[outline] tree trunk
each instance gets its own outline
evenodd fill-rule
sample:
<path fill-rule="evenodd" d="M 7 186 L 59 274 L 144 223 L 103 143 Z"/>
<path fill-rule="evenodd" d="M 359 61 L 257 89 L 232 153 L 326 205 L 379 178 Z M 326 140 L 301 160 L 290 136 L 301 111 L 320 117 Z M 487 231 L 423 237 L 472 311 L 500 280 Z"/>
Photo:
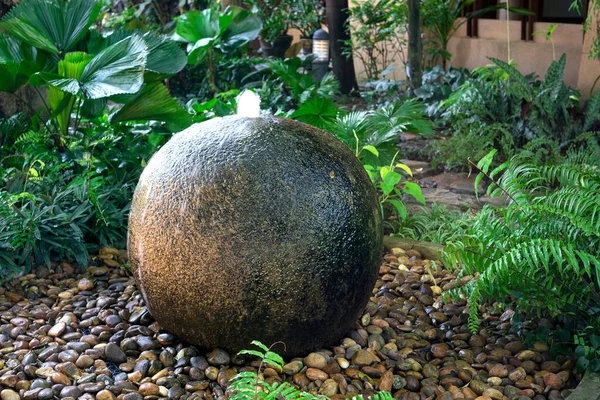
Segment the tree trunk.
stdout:
<path fill-rule="evenodd" d="M 242 0 L 222 0 L 221 3 L 221 9 L 224 10 L 225 10 L 226 7 L 230 5 L 235 6 L 242 7 L 243 5 L 243 4 Z"/>
<path fill-rule="evenodd" d="M 350 39 L 350 35 L 348 19 L 348 0 L 326 0 L 326 13 L 328 25 L 331 56 L 333 67 L 333 72 L 339 81 L 342 94 L 348 94 L 354 89 L 358 90 L 358 86 L 356 78 L 351 47 L 346 46 L 345 41 Z"/>
<path fill-rule="evenodd" d="M 412 88 L 415 89 L 421 86 L 422 82 L 422 46 L 420 24 L 420 0 L 408 0 L 408 73 Z"/>

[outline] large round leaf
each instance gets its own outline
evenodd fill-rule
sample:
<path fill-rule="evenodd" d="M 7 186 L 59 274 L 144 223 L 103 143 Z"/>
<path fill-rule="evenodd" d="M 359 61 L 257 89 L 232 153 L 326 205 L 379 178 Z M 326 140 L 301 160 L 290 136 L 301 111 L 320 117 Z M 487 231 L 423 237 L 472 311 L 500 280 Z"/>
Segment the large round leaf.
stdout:
<path fill-rule="evenodd" d="M 80 83 L 83 96 L 89 99 L 96 99 L 124 93 L 134 93 L 140 90 L 143 83 L 143 76 L 148 54 L 147 47 L 143 39 L 136 35 L 120 41 L 98 53 L 86 66 L 81 77 Z"/>
<path fill-rule="evenodd" d="M 145 86 L 141 91 L 110 118 L 111 123 L 115 123 L 132 120 L 154 120 L 166 122 L 174 126 L 177 131 L 188 127 L 192 122 L 190 114 L 182 108 L 176 100 L 170 96 L 168 89 L 160 83 L 156 82 Z"/>
<path fill-rule="evenodd" d="M 178 44 L 164 36 L 149 32 L 142 36 L 148 48 L 148 57 L 146 65 L 146 70 L 160 74 L 174 75 L 183 69 L 187 63 L 187 57 L 184 51 L 180 48 Z"/>
<path fill-rule="evenodd" d="M 176 29 L 176 34 L 189 42 L 194 43 L 202 39 L 216 37 L 219 33 L 219 16 L 217 11 L 212 9 L 206 9 L 202 11 L 193 10 L 184 14 L 178 19 Z"/>
<path fill-rule="evenodd" d="M 221 21 L 222 39 L 222 48 L 227 51 L 234 50 L 246 44 L 250 41 L 256 39 L 262 28 L 262 21 L 257 15 L 239 7 L 229 6 L 225 13 L 230 20 L 226 25 Z"/>
<path fill-rule="evenodd" d="M 107 35 L 103 35 L 95 30 L 91 32 L 88 44 L 88 52 L 92 54 L 96 54 L 119 41 L 136 34 L 142 36 L 148 48 L 148 53 L 146 66 L 146 70 L 159 74 L 166 75 L 172 75 L 177 73 L 183 69 L 187 63 L 187 56 L 178 43 L 164 36 L 151 32 L 144 32 L 137 30 L 118 30 Z"/>
<path fill-rule="evenodd" d="M 30 78 L 29 83 L 33 85 L 47 84 L 59 90 L 88 99 L 98 99 L 126 93 L 138 93 L 143 83 L 144 69 L 147 59 L 147 48 L 143 39 L 136 35 L 122 40 L 101 51 L 87 63 L 80 77 L 67 76 L 60 74 L 44 72 L 37 73 Z"/>
<path fill-rule="evenodd" d="M 76 0 L 71 1 L 57 0 L 25 0 L 20 2 L 12 10 L 0 23 L 1 30 L 33 46 L 55 54 L 64 53 L 73 47 L 86 33 L 91 25 L 95 20 L 100 10 L 101 4 L 95 0 Z"/>

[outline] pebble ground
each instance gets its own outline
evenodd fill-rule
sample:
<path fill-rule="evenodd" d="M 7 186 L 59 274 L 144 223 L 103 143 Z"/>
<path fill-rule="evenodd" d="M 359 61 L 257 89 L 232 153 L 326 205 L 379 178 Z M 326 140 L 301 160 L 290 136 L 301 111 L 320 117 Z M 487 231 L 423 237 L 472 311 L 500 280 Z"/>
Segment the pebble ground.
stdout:
<path fill-rule="evenodd" d="M 0 288 L 0 399 L 5 400 L 96 399 L 100 400 L 183 399 L 226 400 L 230 380 L 238 371 L 257 369 L 258 363 L 218 349 L 202 350 L 186 344 L 161 329 L 148 312 L 129 272 L 120 266 L 127 263 L 125 251 L 104 248 L 83 275 L 67 262 L 38 268 L 32 273 L 9 282 Z M 539 342 L 529 347 L 511 329 L 512 310 L 483 309 L 483 324 L 478 334 L 470 334 L 467 323 L 466 301 L 444 304 L 441 294 L 457 284 L 453 275 L 441 267 L 436 267 L 415 251 L 396 248 L 385 255 L 373 296 L 352 330 L 333 347 L 325 348 L 287 362 L 282 372 L 267 367 L 263 372 L 266 381 L 286 380 L 311 393 L 342 399 L 361 393 L 368 395 L 381 390 L 389 391 L 398 399 L 412 400 L 433 399 L 521 400 L 564 399 L 577 384 L 573 360 L 567 357 L 551 358 L 547 344 Z M 550 320 L 538 319 L 522 324 L 525 330 L 542 325 L 555 328 Z"/>

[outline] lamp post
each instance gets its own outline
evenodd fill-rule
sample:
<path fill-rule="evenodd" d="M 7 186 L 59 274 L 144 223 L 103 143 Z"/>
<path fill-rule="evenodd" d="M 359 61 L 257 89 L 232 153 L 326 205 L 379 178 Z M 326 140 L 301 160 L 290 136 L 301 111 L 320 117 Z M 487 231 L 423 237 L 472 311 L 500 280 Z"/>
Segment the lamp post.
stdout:
<path fill-rule="evenodd" d="M 321 80 L 327 71 L 329 63 L 329 35 L 326 31 L 322 29 L 318 29 L 313 35 L 313 52 L 316 56 L 312 63 L 312 68 L 314 72 L 313 77 L 316 80 Z"/>

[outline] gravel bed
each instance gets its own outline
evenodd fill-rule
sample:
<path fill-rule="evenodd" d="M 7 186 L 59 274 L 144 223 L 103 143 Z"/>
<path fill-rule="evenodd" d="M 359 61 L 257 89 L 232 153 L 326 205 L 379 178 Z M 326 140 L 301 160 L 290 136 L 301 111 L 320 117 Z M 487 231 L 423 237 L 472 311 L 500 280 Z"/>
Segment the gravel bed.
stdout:
<path fill-rule="evenodd" d="M 198 349 L 180 341 L 173 335 L 162 330 L 149 314 L 129 272 L 119 266 L 127 263 L 126 252 L 107 248 L 100 251 L 84 275 L 68 262 L 37 268 L 33 273 L 14 280 L 0 288 L 0 400 L 35 399 L 149 400 L 162 398 L 219 400 L 227 398 L 230 378 L 240 371 L 256 369 L 259 363 L 218 349 Z M 409 400 L 436 399 L 520 400 L 565 399 L 577 384 L 579 376 L 573 373 L 574 360 L 565 356 L 552 360 L 547 344 L 537 342 L 530 348 L 511 329 L 512 310 L 482 309 L 483 322 L 478 335 L 469 333 L 465 301 L 445 304 L 440 294 L 456 284 L 448 271 L 423 259 L 417 251 L 395 248 L 384 256 L 379 278 L 371 300 L 351 331 L 334 346 L 289 360 L 281 372 L 266 367 L 264 374 L 266 381 L 286 380 L 307 391 L 339 399 L 386 390 L 396 398 Z M 550 320 L 538 319 L 522 323 L 525 330 L 542 325 L 555 328 Z"/>

